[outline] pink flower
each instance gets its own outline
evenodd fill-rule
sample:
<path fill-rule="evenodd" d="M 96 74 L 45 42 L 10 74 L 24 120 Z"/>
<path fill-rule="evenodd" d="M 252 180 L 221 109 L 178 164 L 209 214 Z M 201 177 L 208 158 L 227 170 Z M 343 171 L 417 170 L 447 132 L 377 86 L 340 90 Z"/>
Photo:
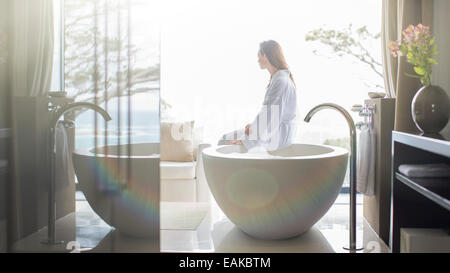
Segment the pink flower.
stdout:
<path fill-rule="evenodd" d="M 422 23 L 419 23 L 416 28 L 423 32 L 424 32 L 424 33 L 429 31 L 429 27 L 421 24 Z"/>
<path fill-rule="evenodd" d="M 417 43 L 421 43 L 426 44 L 428 43 L 431 37 L 430 28 L 421 24 L 418 24 L 411 33 L 411 24 L 402 34 L 407 35 L 406 39 L 404 39 L 408 44 L 413 45 L 409 43 L 413 41 L 412 40 Z M 414 39 L 410 39 L 412 38 L 412 35 Z"/>
<path fill-rule="evenodd" d="M 407 44 L 410 44 L 412 42 L 414 33 L 412 32 L 410 32 L 405 30 L 402 32 L 403 36 L 403 42 Z"/>
<path fill-rule="evenodd" d="M 436 54 L 434 49 L 435 45 L 430 42 L 434 39 L 431 34 L 430 27 L 420 24 L 416 25 L 418 26 L 410 25 L 402 31 L 402 37 L 401 41 L 391 41 L 388 46 L 390 53 L 395 57 L 406 55 L 409 63 L 413 64 L 416 72 L 420 70 L 420 74 L 418 74 L 422 84 L 426 85 L 430 85 L 430 77 L 432 70 L 432 65 L 437 63 L 430 57 Z"/>

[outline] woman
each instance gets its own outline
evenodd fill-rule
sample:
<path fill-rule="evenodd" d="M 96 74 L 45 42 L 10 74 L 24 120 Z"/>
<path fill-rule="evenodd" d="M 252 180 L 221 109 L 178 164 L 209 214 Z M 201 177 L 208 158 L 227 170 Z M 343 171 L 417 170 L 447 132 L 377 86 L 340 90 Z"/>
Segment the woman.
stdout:
<path fill-rule="evenodd" d="M 261 69 L 267 69 L 271 76 L 269 84 L 267 88 L 262 108 L 253 122 L 245 127 L 245 132 L 244 136 L 237 140 L 225 142 L 225 144 L 236 144 L 243 145 L 248 149 L 258 146 L 262 146 L 270 150 L 277 150 L 288 146 L 292 144 L 296 126 L 295 121 L 297 109 L 296 87 L 280 46 L 276 41 L 270 40 L 261 43 L 258 55 L 258 62 Z"/>

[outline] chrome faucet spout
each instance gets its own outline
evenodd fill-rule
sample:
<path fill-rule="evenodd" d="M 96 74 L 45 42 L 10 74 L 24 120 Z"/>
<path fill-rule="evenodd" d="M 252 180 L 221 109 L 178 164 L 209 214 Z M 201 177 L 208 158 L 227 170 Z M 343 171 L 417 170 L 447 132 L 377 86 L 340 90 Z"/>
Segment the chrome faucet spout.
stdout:
<path fill-rule="evenodd" d="M 309 123 L 313 115 L 320 111 L 324 109 L 332 109 L 337 111 L 341 113 L 345 118 L 349 126 L 350 130 L 350 134 L 353 135 L 353 133 L 356 137 L 356 128 L 353 120 L 350 114 L 342 107 L 336 104 L 332 103 L 326 103 L 318 105 L 317 106 L 311 109 L 305 117 L 304 121 Z"/>
<path fill-rule="evenodd" d="M 75 102 L 61 107 L 51 106 L 52 115 L 49 126 L 49 143 L 48 149 L 50 153 L 49 157 L 50 161 L 49 173 L 50 182 L 49 180 L 48 201 L 48 238 L 43 243 L 51 245 L 60 244 L 64 242 L 60 241 L 56 241 L 56 192 L 55 169 L 55 159 L 56 145 L 55 147 L 56 139 L 56 127 L 61 117 L 66 113 L 73 110 L 80 108 L 86 108 L 91 109 L 102 115 L 106 122 L 112 119 L 110 115 L 102 108 L 92 103 L 84 102 Z"/>
<path fill-rule="evenodd" d="M 81 108 L 87 108 L 95 111 L 102 115 L 102 117 L 106 120 L 104 121 L 109 121 L 112 119 L 110 115 L 102 108 L 92 103 L 84 102 L 76 102 L 74 103 L 68 104 L 58 109 L 52 119 L 50 124 L 50 128 L 55 128 L 59 119 L 66 113 L 73 110 Z"/>
<path fill-rule="evenodd" d="M 351 149 L 350 158 L 350 223 L 349 246 L 345 248 L 351 251 L 361 250 L 363 248 L 357 248 L 356 245 L 356 128 L 353 120 L 350 114 L 342 107 L 336 104 L 332 103 L 324 103 L 317 106 L 311 109 L 305 117 L 304 121 L 309 122 L 314 114 L 324 109 L 332 109 L 337 111 L 342 114 L 345 118 L 348 124 L 350 131 L 350 145 Z"/>

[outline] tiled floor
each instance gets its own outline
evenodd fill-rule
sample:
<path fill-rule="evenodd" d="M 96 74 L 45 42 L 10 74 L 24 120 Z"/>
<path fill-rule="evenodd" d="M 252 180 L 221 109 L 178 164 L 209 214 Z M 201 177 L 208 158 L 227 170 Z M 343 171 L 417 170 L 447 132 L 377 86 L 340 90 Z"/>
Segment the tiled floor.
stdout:
<path fill-rule="evenodd" d="M 349 252 L 342 248 L 348 244 L 348 214 L 349 210 L 348 201 L 348 194 L 341 194 L 326 215 L 307 232 L 302 235 L 292 239 L 275 241 L 254 239 L 237 229 L 220 210 L 214 201 L 207 203 L 170 203 L 162 204 L 161 217 L 162 227 L 160 239 L 146 239 L 129 237 L 120 234 L 104 222 L 93 212 L 79 192 L 77 196 L 76 212 L 57 221 L 57 235 L 66 242 L 58 246 L 49 247 L 40 243 L 46 236 L 46 228 L 18 242 L 14 249 L 18 252 L 61 252 L 76 251 L 99 252 L 156 252 L 160 250 L 164 252 L 320 252 Z M 357 234 L 358 245 L 365 247 L 364 252 L 389 252 L 388 248 L 370 228 L 362 216 L 362 197 L 358 197 Z M 175 216 L 179 219 L 171 219 Z"/>
<path fill-rule="evenodd" d="M 214 201 L 211 202 L 209 212 L 196 230 L 161 230 L 161 251 L 166 252 L 312 252 L 316 253 L 331 252 L 349 252 L 342 248 L 348 244 L 349 232 L 348 215 L 349 211 L 348 200 L 348 194 L 341 194 L 331 208 L 323 218 L 306 233 L 298 237 L 286 240 L 278 240 L 276 241 L 255 239 L 247 235 L 235 227 L 227 218 L 216 205 Z M 364 252 L 389 252 L 389 248 L 386 245 L 373 231 L 362 216 L 362 197 L 358 196 L 357 235 L 358 246 L 365 246 Z M 179 206 L 184 206 L 180 202 Z"/>

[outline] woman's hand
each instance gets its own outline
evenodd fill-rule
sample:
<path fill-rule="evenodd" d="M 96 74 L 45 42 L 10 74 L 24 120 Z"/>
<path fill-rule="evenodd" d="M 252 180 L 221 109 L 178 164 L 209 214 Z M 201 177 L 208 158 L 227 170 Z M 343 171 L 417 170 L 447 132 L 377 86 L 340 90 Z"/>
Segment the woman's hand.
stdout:
<path fill-rule="evenodd" d="M 233 140 L 225 142 L 225 145 L 242 145 L 242 141 L 240 140 Z"/>
<path fill-rule="evenodd" d="M 246 135 L 250 135 L 250 128 L 251 124 L 247 124 L 245 128 L 245 133 Z"/>

